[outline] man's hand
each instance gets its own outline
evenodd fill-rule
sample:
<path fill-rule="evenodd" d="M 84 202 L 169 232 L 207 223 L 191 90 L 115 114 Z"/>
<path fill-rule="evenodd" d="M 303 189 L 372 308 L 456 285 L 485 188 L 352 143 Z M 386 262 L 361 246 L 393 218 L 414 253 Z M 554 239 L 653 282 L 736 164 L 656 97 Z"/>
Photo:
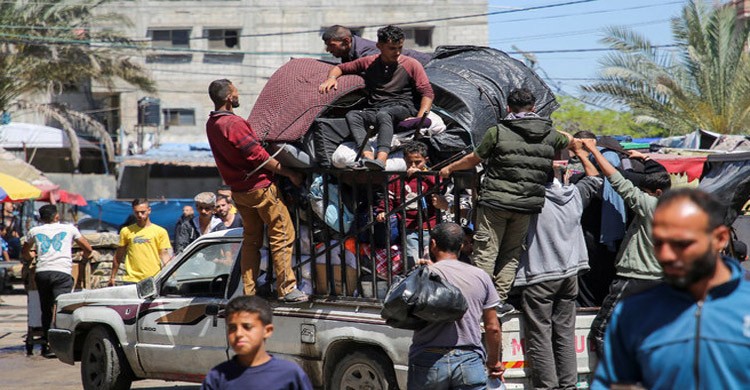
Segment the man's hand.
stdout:
<path fill-rule="evenodd" d="M 110 278 L 107 284 L 107 286 L 111 287 L 114 286 L 115 286 L 115 280 L 114 278 Z"/>
<path fill-rule="evenodd" d="M 292 171 L 288 177 L 294 186 L 301 188 L 305 178 L 304 174 L 300 173 L 301 172 Z"/>
<path fill-rule="evenodd" d="M 449 208 L 449 204 L 447 200 L 444 196 L 436 194 L 432 194 L 432 205 L 437 209 L 443 210 L 447 210 Z"/>
<path fill-rule="evenodd" d="M 646 161 L 650 159 L 650 156 L 647 155 L 643 153 L 639 152 L 635 150 L 632 150 L 628 152 L 630 158 L 638 159 Z"/>
<path fill-rule="evenodd" d="M 439 171 L 439 174 L 441 178 L 446 179 L 450 178 L 451 172 L 450 166 L 446 166 Z"/>
<path fill-rule="evenodd" d="M 596 150 L 596 139 L 583 139 L 581 140 L 586 150 L 590 151 L 588 152 L 594 152 L 592 151 Z"/>
<path fill-rule="evenodd" d="M 504 375 L 505 369 L 502 363 L 503 362 L 498 361 L 495 365 L 487 364 L 486 366 L 488 370 L 488 376 L 492 378 L 496 378 L 501 380 L 504 381 Z"/>
<path fill-rule="evenodd" d="M 324 82 L 320 84 L 319 89 L 319 93 L 328 93 L 331 89 L 336 90 L 337 90 L 338 82 L 337 84 L 337 79 L 332 77 L 328 77 Z"/>
<path fill-rule="evenodd" d="M 381 223 L 385 222 L 385 213 L 383 212 L 381 212 L 377 214 L 375 219 L 376 219 L 377 222 Z"/>
<path fill-rule="evenodd" d="M 407 170 L 407 177 L 411 177 L 414 173 L 419 172 L 422 170 L 416 167 L 409 167 Z"/>

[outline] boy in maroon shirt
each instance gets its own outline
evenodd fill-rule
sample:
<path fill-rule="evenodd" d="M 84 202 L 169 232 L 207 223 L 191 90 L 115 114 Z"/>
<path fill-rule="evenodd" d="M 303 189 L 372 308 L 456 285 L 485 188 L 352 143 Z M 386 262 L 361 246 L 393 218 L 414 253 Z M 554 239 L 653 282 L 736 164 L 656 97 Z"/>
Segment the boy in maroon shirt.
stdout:
<path fill-rule="evenodd" d="M 291 266 L 292 254 L 292 246 L 295 239 L 295 233 L 291 218 L 277 187 L 272 181 L 274 173 L 287 176 L 295 186 L 300 186 L 303 180 L 303 174 L 286 169 L 263 149 L 256 134 L 246 121 L 233 113 L 233 108 L 239 107 L 239 94 L 237 89 L 228 79 L 214 80 L 209 87 L 209 95 L 215 106 L 206 124 L 206 132 L 217 167 L 225 183 L 231 187 L 232 197 L 243 220 L 244 235 L 242 245 L 241 269 L 243 277 L 245 295 L 255 295 L 255 281 L 260 270 L 260 248 L 263 244 L 263 226 L 267 225 L 269 248 L 277 280 L 277 292 L 281 300 L 289 302 L 302 302 L 308 299 L 307 295 L 296 288 L 296 278 Z"/>
<path fill-rule="evenodd" d="M 331 89 L 337 89 L 337 78 L 344 74 L 358 74 L 363 75 L 368 96 L 368 108 L 363 110 L 353 110 L 345 115 L 354 139 L 359 146 L 366 142 L 367 134 L 366 125 L 375 124 L 378 134 L 376 160 L 372 151 L 365 148 L 363 154 L 363 161 L 369 169 L 383 170 L 391 147 L 394 123 L 413 117 L 421 117 L 430 110 L 434 97 L 434 93 L 422 65 L 415 59 L 401 55 L 404 38 L 403 32 L 399 27 L 387 26 L 377 30 L 378 40 L 377 46 L 381 53 L 360 58 L 354 61 L 341 64 L 334 67 L 329 71 L 327 79 L 319 87 L 320 93 L 326 93 Z M 415 102 L 418 95 L 420 99 L 418 111 Z"/>

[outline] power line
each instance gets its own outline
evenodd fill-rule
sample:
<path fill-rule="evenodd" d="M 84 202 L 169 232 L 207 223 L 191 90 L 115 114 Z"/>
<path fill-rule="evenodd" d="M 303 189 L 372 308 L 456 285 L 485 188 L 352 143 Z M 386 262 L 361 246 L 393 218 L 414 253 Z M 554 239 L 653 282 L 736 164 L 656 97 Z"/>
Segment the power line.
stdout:
<path fill-rule="evenodd" d="M 671 2 L 639 6 L 602 10 L 597 10 L 593 11 L 572 13 L 568 14 L 523 18 L 507 20 L 488 21 L 488 24 L 521 22 L 563 18 L 574 16 L 578 17 L 579 16 L 600 14 L 634 10 L 650 8 L 684 3 L 684 1 L 673 1 Z"/>
<path fill-rule="evenodd" d="M 530 40 L 543 39 L 551 37 L 563 37 L 579 35 L 586 35 L 588 34 L 602 32 L 602 28 L 591 29 L 579 30 L 564 32 L 542 34 L 499 39 L 500 40 L 492 40 L 488 43 L 493 44 L 509 42 L 517 42 Z M 672 19 L 661 19 L 657 20 L 654 20 L 627 25 L 630 27 L 646 25 L 651 25 L 668 22 Z"/>

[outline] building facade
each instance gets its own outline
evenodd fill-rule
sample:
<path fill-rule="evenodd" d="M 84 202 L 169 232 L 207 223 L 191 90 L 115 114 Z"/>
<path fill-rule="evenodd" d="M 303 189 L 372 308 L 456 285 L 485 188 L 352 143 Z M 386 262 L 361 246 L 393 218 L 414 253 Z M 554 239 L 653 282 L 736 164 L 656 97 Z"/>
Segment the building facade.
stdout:
<path fill-rule="evenodd" d="M 205 120 L 213 107 L 207 95 L 207 87 L 211 81 L 220 78 L 230 78 L 240 91 L 242 102 L 237 114 L 247 117 L 257 96 L 272 73 L 291 58 L 306 57 L 334 60 L 326 51 L 320 36 L 324 28 L 336 24 L 348 26 L 364 38 L 376 40 L 376 29 L 387 24 L 399 24 L 407 34 L 406 47 L 431 53 L 437 46 L 467 44 L 485 46 L 488 41 L 487 16 L 463 17 L 487 12 L 487 0 L 377 1 L 307 1 L 295 0 L 273 1 L 249 0 L 174 1 L 133 0 L 115 2 L 107 7 L 131 19 L 132 26 L 102 26 L 106 28 L 125 29 L 128 35 L 142 41 L 149 47 L 141 58 L 157 84 L 158 94 L 146 94 L 129 86 L 110 91 L 93 85 L 91 94 L 101 112 L 100 117 L 120 139 L 121 152 L 141 152 L 156 143 L 182 143 L 205 142 L 204 128 Z"/>

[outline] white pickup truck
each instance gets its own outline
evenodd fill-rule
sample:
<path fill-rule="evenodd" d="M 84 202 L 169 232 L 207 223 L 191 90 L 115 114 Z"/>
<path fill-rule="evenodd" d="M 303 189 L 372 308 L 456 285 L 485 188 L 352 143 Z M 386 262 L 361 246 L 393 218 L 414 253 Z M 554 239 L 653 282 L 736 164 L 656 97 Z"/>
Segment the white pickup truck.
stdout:
<path fill-rule="evenodd" d="M 230 298 L 243 293 L 237 253 L 242 239 L 242 229 L 234 229 L 202 236 L 154 277 L 137 284 L 65 294 L 59 297 L 55 326 L 49 332 L 50 345 L 61 361 L 70 364 L 80 360 L 82 381 L 84 389 L 128 389 L 133 380 L 148 378 L 200 382 L 209 369 L 233 356 L 226 340 L 222 308 Z M 380 317 L 380 304 L 377 300 L 316 295 L 311 301 L 303 304 L 285 304 L 273 301 L 275 331 L 266 348 L 276 356 L 297 362 L 307 373 L 315 386 L 327 389 L 405 389 L 411 331 L 391 328 Z M 503 340 L 503 361 L 507 368 L 505 378 L 508 389 L 528 389 L 523 332 L 520 314 L 502 316 Z M 579 369 L 579 388 L 587 388 L 595 362 L 586 336 L 595 313 L 583 310 L 577 317 L 575 342 Z M 232 263 L 224 261 L 226 253 L 234 254 Z"/>

